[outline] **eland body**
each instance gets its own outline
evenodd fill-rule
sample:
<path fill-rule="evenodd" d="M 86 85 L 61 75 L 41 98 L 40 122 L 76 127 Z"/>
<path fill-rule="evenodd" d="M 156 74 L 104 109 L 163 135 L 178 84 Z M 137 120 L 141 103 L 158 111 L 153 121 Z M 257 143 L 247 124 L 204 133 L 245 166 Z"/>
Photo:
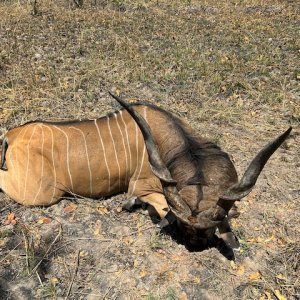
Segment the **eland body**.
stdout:
<path fill-rule="evenodd" d="M 95 120 L 50 123 L 39 121 L 31 122 L 8 131 L 4 138 L 2 153 L 2 166 L 0 172 L 0 186 L 3 191 L 18 203 L 28 206 L 55 204 L 66 192 L 94 198 L 128 191 L 129 200 L 124 207 L 130 208 L 135 202 L 134 197 L 151 205 L 162 219 L 171 216 L 181 224 L 185 233 L 198 242 L 205 244 L 218 228 L 221 234 L 225 234 L 225 240 L 231 232 L 228 220 L 228 215 L 235 202 L 248 194 L 253 187 L 261 170 L 269 158 L 290 133 L 291 128 L 261 150 L 251 163 L 240 182 L 230 157 L 213 143 L 204 139 L 194 130 L 184 122 L 172 114 L 150 104 L 141 104 L 129 105 L 120 98 L 112 95 L 125 109 Z M 235 243 L 231 235 L 229 243 Z"/>

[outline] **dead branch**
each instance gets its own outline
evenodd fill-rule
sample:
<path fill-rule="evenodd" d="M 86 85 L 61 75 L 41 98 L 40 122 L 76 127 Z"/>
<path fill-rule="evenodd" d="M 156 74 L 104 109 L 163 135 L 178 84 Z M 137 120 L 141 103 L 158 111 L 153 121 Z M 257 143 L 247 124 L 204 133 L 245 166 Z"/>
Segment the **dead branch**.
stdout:
<path fill-rule="evenodd" d="M 76 275 L 78 271 L 79 264 L 80 254 L 80 250 L 78 250 L 75 263 L 75 266 L 72 277 L 71 282 L 70 282 L 67 294 L 65 298 L 65 300 L 67 300 L 70 294 L 74 280 Z"/>

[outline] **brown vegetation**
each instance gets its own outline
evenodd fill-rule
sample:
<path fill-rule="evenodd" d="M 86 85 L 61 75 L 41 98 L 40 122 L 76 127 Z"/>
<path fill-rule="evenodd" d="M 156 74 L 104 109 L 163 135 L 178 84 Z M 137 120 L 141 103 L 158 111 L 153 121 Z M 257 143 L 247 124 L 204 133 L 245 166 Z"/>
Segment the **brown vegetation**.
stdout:
<path fill-rule="evenodd" d="M 30 120 L 40 119 L 53 120 L 95 118 L 118 107 L 106 92 L 111 90 L 133 100 L 146 100 L 173 112 L 182 117 L 204 136 L 211 139 L 232 155 L 240 175 L 252 157 L 266 142 L 291 125 L 295 128 L 290 139 L 272 158 L 261 175 L 253 192 L 239 204 L 240 216 L 232 225 L 242 245 L 234 263 L 230 263 L 215 249 L 198 252 L 188 252 L 183 246 L 168 235 L 162 235 L 142 210 L 130 214 L 119 210 L 126 195 L 119 195 L 103 201 L 75 198 L 65 199 L 50 208 L 27 208 L 18 205 L 2 194 L 0 200 L 0 294 L 5 299 L 33 299 L 66 297 L 73 299 L 299 299 L 299 176 L 300 65 L 299 22 L 300 7 L 298 1 L 204 1 L 86 0 L 80 9 L 73 2 L 44 0 L 33 2 L 8 0 L 0 2 L 0 116 L 1 132 Z"/>

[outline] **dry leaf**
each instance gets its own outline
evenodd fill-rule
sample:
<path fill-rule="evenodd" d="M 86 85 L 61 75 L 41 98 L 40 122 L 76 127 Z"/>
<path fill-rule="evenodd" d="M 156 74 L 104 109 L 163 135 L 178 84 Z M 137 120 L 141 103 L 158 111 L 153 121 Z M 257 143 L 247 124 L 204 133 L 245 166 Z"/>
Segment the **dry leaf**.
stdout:
<path fill-rule="evenodd" d="M 199 277 L 194 276 L 192 279 L 192 282 L 195 284 L 200 284 L 201 281 Z"/>
<path fill-rule="evenodd" d="M 236 271 L 236 274 L 240 276 L 244 274 L 245 270 L 245 267 L 242 265 L 237 265 L 234 261 L 230 261 L 231 268 Z"/>
<path fill-rule="evenodd" d="M 94 235 L 100 235 L 100 228 L 99 227 L 94 230 Z"/>
<path fill-rule="evenodd" d="M 121 213 L 123 209 L 121 208 L 123 207 L 117 207 L 116 210 L 117 213 Z"/>
<path fill-rule="evenodd" d="M 7 221 L 6 219 L 5 223 L 7 225 L 11 224 L 14 225 L 16 224 L 15 216 L 13 212 L 11 213 L 9 213 L 7 217 Z"/>
<path fill-rule="evenodd" d="M 166 272 L 168 280 L 171 281 L 174 277 L 174 272 L 170 270 L 169 272 L 168 270 L 167 274 Z"/>
<path fill-rule="evenodd" d="M 136 260 L 136 258 L 133 263 L 134 268 L 135 267 L 139 267 L 140 263 L 140 260 Z"/>
<path fill-rule="evenodd" d="M 104 215 L 109 213 L 108 209 L 104 206 L 99 206 L 98 205 L 97 210 L 101 215 Z"/>
<path fill-rule="evenodd" d="M 254 243 L 267 243 L 274 240 L 275 238 L 275 236 L 273 235 L 265 239 L 261 237 L 257 237 L 253 238 L 247 240 L 247 242 Z"/>
<path fill-rule="evenodd" d="M 274 240 L 275 238 L 275 237 L 273 234 L 272 236 L 264 240 L 265 243 L 267 243 Z"/>
<path fill-rule="evenodd" d="M 257 280 L 261 279 L 261 273 L 259 272 L 254 272 L 249 275 L 249 280 L 253 281 L 257 281 Z"/>
<path fill-rule="evenodd" d="M 139 274 L 141 278 L 145 277 L 147 273 L 146 274 L 145 270 L 142 270 L 142 272 L 141 270 Z"/>
<path fill-rule="evenodd" d="M 46 217 L 41 217 L 43 218 L 38 219 L 37 223 L 40 224 L 48 224 L 52 222 L 52 220 L 51 219 Z"/>
<path fill-rule="evenodd" d="M 237 275 L 242 276 L 243 275 L 245 271 L 245 267 L 242 265 L 240 265 L 238 266 L 236 271 Z"/>
<path fill-rule="evenodd" d="M 126 245 L 130 245 L 134 242 L 133 238 L 129 237 L 125 237 L 124 239 L 123 237 L 123 241 Z"/>
<path fill-rule="evenodd" d="M 237 268 L 237 266 L 234 261 L 230 261 L 230 264 L 233 270 L 236 270 Z"/>
<path fill-rule="evenodd" d="M 52 277 L 50 280 L 53 285 L 55 286 L 59 281 L 56 277 Z"/>
<path fill-rule="evenodd" d="M 166 255 L 166 251 L 162 249 L 158 248 L 154 250 L 157 251 L 155 252 L 162 254 L 162 255 Z"/>
<path fill-rule="evenodd" d="M 65 209 L 63 209 L 65 213 L 70 213 L 76 210 L 77 209 L 77 205 L 73 204 L 70 205 L 63 208 Z"/>
<path fill-rule="evenodd" d="M 187 294 L 184 292 L 183 292 L 179 295 L 178 300 L 188 300 Z"/>
<path fill-rule="evenodd" d="M 161 266 L 160 264 L 159 273 L 163 274 L 161 273 L 165 273 L 169 271 L 170 270 L 170 266 L 169 263 L 165 262 L 167 263 L 163 263 Z"/>
<path fill-rule="evenodd" d="M 254 243 L 261 243 L 265 241 L 260 237 L 256 237 L 254 238 L 248 239 L 247 242 Z"/>
<path fill-rule="evenodd" d="M 79 254 L 80 256 L 81 257 L 86 257 L 88 254 L 88 252 L 84 250 L 82 250 L 82 252 L 81 250 Z"/>
<path fill-rule="evenodd" d="M 275 290 L 274 292 L 275 296 L 279 299 L 277 300 L 287 300 L 287 298 L 281 294 L 282 293 L 278 290 Z"/>
<path fill-rule="evenodd" d="M 97 220 L 95 224 L 94 236 L 95 235 L 101 235 L 102 229 L 102 224 L 100 220 Z"/>
<path fill-rule="evenodd" d="M 180 255 L 173 254 L 170 258 L 171 261 L 173 262 L 177 262 L 183 260 L 184 257 Z"/>
<path fill-rule="evenodd" d="M 287 279 L 283 274 L 280 274 L 276 275 L 276 279 L 277 278 L 281 280 L 287 280 Z"/>
<path fill-rule="evenodd" d="M 266 291 L 264 292 L 267 297 L 267 300 L 274 300 L 272 297 L 270 292 Z"/>

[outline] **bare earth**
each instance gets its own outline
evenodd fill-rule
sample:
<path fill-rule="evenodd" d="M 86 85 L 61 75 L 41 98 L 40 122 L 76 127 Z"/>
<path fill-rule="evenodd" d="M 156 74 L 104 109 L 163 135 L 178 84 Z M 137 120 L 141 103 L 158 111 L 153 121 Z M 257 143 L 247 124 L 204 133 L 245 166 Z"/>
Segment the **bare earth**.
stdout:
<path fill-rule="evenodd" d="M 131 101 L 146 100 L 173 112 L 186 120 L 204 136 L 214 141 L 231 155 L 239 174 L 243 172 L 249 161 L 264 144 L 289 127 L 293 126 L 291 137 L 274 155 L 263 171 L 252 193 L 238 204 L 241 215 L 231 223 L 241 243 L 241 249 L 235 252 L 236 262 L 227 260 L 216 248 L 198 252 L 191 252 L 169 234 L 160 232 L 144 210 L 131 213 L 121 211 L 122 202 L 126 199 L 126 193 L 106 199 L 92 200 L 76 196 L 64 199 L 56 205 L 49 207 L 26 208 L 15 203 L 4 194 L 0 194 L 0 299 L 252 299 L 300 299 L 299 265 L 300 255 L 299 229 L 300 169 L 300 21 L 300 5 L 297 1 L 259 0 L 241 1 L 206 1 L 86 0 L 80 9 L 71 1 L 38 0 L 36 9 L 27 1 L 0 1 L 0 124 L 2 137 L 7 129 L 35 119 L 56 120 L 96 118 L 119 107 L 106 93 L 109 89 Z"/>

